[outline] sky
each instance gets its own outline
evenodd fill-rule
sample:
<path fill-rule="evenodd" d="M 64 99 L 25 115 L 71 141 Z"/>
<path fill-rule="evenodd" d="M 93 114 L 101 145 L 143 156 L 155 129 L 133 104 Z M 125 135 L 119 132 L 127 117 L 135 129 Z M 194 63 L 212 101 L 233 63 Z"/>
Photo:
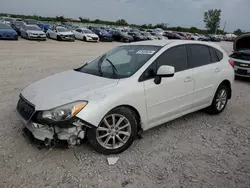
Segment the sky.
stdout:
<path fill-rule="evenodd" d="M 80 17 L 93 19 L 98 19 L 114 21 L 123 18 L 129 23 L 139 24 L 150 23 L 154 24 L 159 23 L 168 23 L 170 27 L 178 26 L 187 27 L 193 26 L 199 28 L 204 29 L 205 25 L 203 21 L 203 15 L 206 10 L 218 8 L 222 10 L 221 21 L 221 30 L 226 22 L 226 26 L 225 30 L 229 32 L 239 29 L 250 31 L 250 0 L 0 0 L 0 13 L 27 14 L 27 15 L 56 16 L 63 16 L 71 18 L 76 18 Z"/>

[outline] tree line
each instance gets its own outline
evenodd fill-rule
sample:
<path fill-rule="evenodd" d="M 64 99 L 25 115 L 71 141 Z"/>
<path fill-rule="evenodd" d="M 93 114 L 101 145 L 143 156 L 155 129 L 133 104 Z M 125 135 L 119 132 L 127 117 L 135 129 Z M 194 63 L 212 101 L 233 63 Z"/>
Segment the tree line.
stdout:
<path fill-rule="evenodd" d="M 64 16 L 46 17 L 35 15 L 28 15 L 14 14 L 0 13 L 0 17 L 9 17 L 27 19 L 35 19 L 39 21 L 54 22 L 76 22 L 80 23 L 97 24 L 107 25 L 120 26 L 127 26 L 139 28 L 150 29 L 161 28 L 164 30 L 169 30 L 181 32 L 199 33 L 202 34 L 225 34 L 227 33 L 223 30 L 219 29 L 220 25 L 221 10 L 219 9 L 213 9 L 206 11 L 204 14 L 204 21 L 206 28 L 207 29 L 201 29 L 194 27 L 189 27 L 191 28 L 176 26 L 178 27 L 167 27 L 166 24 L 162 23 L 154 24 L 146 24 L 140 25 L 134 24 L 130 24 L 124 19 L 119 19 L 116 21 L 109 21 L 97 19 L 93 20 L 91 20 L 88 18 L 79 17 L 79 19 L 75 20 L 76 19 L 67 18 Z M 234 32 L 234 33 L 238 35 L 245 33 L 241 30 L 239 29 Z"/>

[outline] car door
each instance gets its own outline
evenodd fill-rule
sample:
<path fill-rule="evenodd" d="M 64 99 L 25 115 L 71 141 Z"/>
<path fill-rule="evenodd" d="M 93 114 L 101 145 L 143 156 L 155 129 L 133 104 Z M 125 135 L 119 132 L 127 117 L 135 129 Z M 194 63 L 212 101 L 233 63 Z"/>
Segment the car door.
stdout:
<path fill-rule="evenodd" d="M 148 124 L 149 128 L 150 128 L 165 122 L 176 118 L 181 116 L 192 107 L 194 85 L 193 74 L 193 70 L 187 68 L 187 51 L 185 45 L 180 45 L 171 48 L 162 53 L 151 66 L 149 66 L 142 76 L 144 86 L 146 102 L 147 113 L 148 119 Z M 170 65 L 175 67 L 175 73 L 173 77 L 162 78 L 161 84 L 157 85 L 155 84 L 154 79 L 157 69 L 162 65 Z"/>
<path fill-rule="evenodd" d="M 84 32 L 80 29 L 76 29 L 75 35 L 77 39 L 83 39 L 82 35 L 83 36 L 82 34 Z"/>
<path fill-rule="evenodd" d="M 221 70 L 217 65 L 218 61 L 214 60 L 214 54 L 210 55 L 213 51 L 210 52 L 210 47 L 205 45 L 197 44 L 189 44 L 187 45 L 188 49 L 188 66 L 193 69 L 193 77 L 195 81 L 194 90 L 194 101 L 193 106 L 195 109 L 199 109 L 207 106 L 210 105 L 212 100 L 214 96 L 214 92 L 217 86 L 217 81 Z"/>

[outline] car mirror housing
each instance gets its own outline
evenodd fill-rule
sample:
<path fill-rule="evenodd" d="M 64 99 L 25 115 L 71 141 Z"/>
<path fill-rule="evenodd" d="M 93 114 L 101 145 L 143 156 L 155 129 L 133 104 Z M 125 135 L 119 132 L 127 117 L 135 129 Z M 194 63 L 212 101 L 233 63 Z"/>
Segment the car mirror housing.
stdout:
<path fill-rule="evenodd" d="M 163 65 L 158 68 L 154 81 L 156 85 L 157 83 L 157 85 L 161 83 L 161 82 L 162 77 L 173 77 L 175 72 L 175 68 L 173 66 Z"/>

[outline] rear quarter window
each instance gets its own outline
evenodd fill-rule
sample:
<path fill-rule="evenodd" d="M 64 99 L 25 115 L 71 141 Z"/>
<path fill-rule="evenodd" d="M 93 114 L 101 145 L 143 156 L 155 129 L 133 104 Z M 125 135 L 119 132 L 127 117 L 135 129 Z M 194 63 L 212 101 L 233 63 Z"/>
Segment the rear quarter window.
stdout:
<path fill-rule="evenodd" d="M 212 48 L 214 47 L 209 47 L 210 54 L 211 58 L 211 61 L 212 63 L 219 62 L 219 60 L 218 56 L 216 52 L 216 49 Z"/>
<path fill-rule="evenodd" d="M 216 49 L 214 49 L 218 57 L 218 58 L 220 62 L 223 58 L 223 53 L 220 51 Z"/>

